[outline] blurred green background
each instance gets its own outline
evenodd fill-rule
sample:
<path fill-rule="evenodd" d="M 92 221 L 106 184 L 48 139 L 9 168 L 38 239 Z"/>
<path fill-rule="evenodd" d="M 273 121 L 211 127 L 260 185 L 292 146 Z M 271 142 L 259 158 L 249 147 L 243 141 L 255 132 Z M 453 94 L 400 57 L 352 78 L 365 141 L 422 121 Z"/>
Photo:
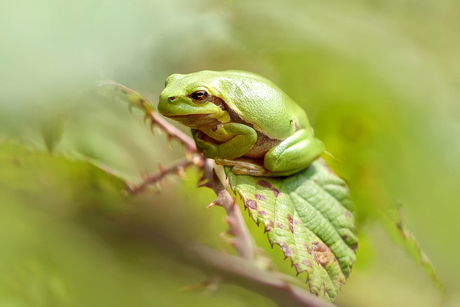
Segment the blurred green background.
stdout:
<path fill-rule="evenodd" d="M 333 169 L 348 182 L 356 203 L 360 244 L 354 269 L 337 302 L 338 306 L 460 306 L 460 222 L 460 16 L 460 1 L 404 0 L 227 1 L 143 0 L 127 1 L 101 0 L 62 1 L 2 0 L 0 10 L 0 306 L 275 306 L 270 300 L 239 287 L 224 284 L 215 294 L 179 290 L 207 279 L 194 267 L 177 260 L 169 241 L 202 243 L 231 253 L 231 249 L 218 235 L 226 229 L 221 208 L 204 209 L 214 198 L 212 190 L 194 188 L 199 174 L 190 169 L 184 181 L 169 177 L 161 194 L 150 191 L 132 198 L 123 196 L 121 183 L 81 160 L 86 158 L 103 163 L 133 182 L 184 155 L 179 146 L 165 147 L 165 136 L 152 136 L 139 111 L 129 114 L 126 104 L 99 96 L 93 89 L 99 80 L 111 79 L 139 91 L 155 103 L 168 74 L 210 70 L 238 69 L 256 72 L 274 81 L 307 111 L 316 133 L 336 160 L 325 157 Z M 447 292 L 443 299 L 421 267 L 414 263 L 399 245 L 393 243 L 377 220 L 380 210 L 401 206 L 404 221 L 433 263 Z M 293 274 L 278 248 L 271 250 L 262 229 L 246 220 L 258 244 L 272 256 L 279 270 Z M 148 247 L 121 234 L 134 225 L 143 225 L 163 239 Z"/>

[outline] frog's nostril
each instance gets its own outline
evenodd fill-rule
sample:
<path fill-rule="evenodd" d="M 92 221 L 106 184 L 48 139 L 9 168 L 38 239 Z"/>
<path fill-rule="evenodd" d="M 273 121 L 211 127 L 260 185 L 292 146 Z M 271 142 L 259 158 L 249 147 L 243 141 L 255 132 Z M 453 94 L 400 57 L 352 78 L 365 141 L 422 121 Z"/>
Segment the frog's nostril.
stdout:
<path fill-rule="evenodd" d="M 176 97 L 174 96 L 170 96 L 172 97 L 168 97 L 168 99 L 170 102 L 174 101 Z"/>

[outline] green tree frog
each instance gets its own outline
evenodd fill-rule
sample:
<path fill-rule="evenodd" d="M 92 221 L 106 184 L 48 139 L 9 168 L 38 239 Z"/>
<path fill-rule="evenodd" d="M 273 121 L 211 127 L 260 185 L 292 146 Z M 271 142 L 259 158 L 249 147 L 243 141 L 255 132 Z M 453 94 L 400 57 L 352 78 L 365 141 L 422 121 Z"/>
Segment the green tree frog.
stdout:
<path fill-rule="evenodd" d="M 241 71 L 202 71 L 189 74 L 173 74 L 167 78 L 165 87 L 160 96 L 158 111 L 163 115 L 190 127 L 198 149 L 208 158 L 214 159 L 217 165 L 231 166 L 233 173 L 255 176 L 289 176 L 307 167 L 324 152 L 324 144 L 314 137 L 314 132 L 303 109 L 298 105 L 273 83 L 257 74 Z"/>

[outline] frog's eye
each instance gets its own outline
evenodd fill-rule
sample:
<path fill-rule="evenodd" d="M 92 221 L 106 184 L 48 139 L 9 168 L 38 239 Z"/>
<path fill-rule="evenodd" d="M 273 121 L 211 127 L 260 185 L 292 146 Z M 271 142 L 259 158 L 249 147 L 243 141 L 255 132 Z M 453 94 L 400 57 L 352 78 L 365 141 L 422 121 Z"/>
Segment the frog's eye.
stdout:
<path fill-rule="evenodd" d="M 198 90 L 200 91 L 195 91 L 195 92 L 191 94 L 191 96 L 194 100 L 198 101 L 202 101 L 206 99 L 209 95 L 207 92 L 203 90 Z"/>

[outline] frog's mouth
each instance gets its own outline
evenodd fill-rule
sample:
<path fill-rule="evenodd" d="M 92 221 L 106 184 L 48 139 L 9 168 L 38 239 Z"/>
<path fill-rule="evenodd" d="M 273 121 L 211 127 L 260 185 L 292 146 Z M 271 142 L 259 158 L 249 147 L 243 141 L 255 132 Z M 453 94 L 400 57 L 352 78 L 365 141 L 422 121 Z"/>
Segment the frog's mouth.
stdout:
<path fill-rule="evenodd" d="M 211 115 L 215 115 L 215 113 L 205 113 L 201 114 L 197 114 L 177 115 L 167 116 L 167 117 L 179 122 L 191 128 L 206 128 L 215 127 L 222 124 L 219 120 L 214 117 L 210 117 Z"/>

